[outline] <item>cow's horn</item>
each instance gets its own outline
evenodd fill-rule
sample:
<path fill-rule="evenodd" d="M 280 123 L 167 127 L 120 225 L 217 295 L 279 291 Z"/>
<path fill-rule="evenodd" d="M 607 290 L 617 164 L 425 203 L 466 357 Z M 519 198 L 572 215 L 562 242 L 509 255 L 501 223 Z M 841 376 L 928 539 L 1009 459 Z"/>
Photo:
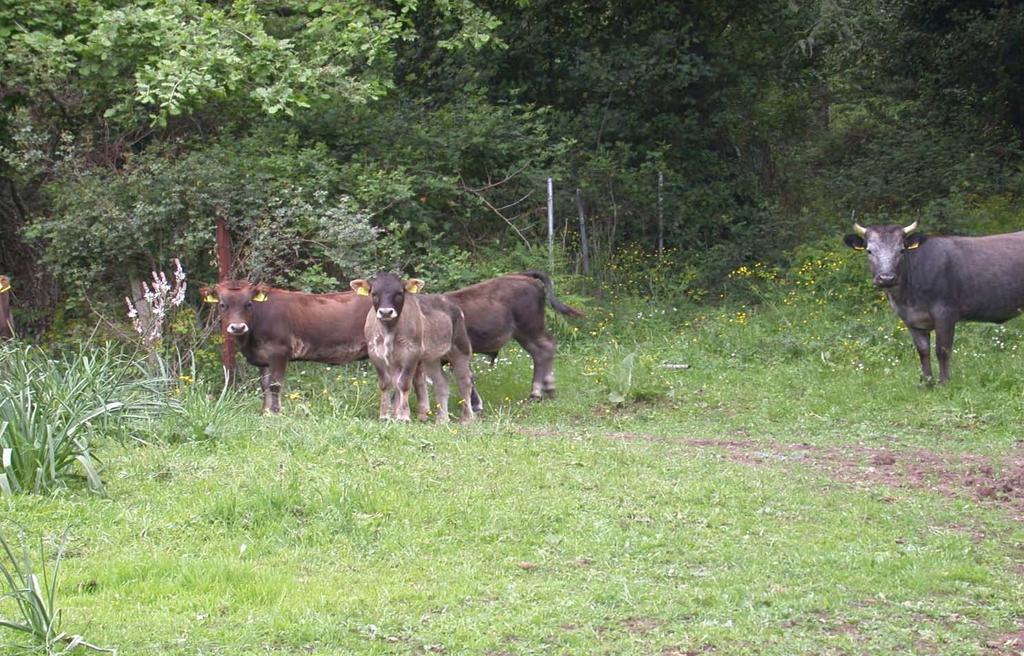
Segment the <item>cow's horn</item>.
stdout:
<path fill-rule="evenodd" d="M 857 233 L 863 237 L 866 233 L 866 228 L 865 228 L 858 223 L 854 222 L 854 228 Z"/>
<path fill-rule="evenodd" d="M 904 235 L 909 235 L 917 229 L 918 225 L 918 221 L 915 220 L 913 223 L 903 228 Z"/>

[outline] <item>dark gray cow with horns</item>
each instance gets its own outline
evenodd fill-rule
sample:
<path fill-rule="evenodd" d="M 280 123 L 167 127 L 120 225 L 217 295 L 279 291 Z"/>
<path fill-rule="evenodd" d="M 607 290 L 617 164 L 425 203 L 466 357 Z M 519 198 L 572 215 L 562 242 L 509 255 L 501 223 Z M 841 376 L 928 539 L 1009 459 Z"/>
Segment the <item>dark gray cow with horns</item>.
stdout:
<path fill-rule="evenodd" d="M 916 234 L 917 221 L 907 226 L 885 225 L 864 227 L 854 223 L 856 234 L 847 234 L 844 240 L 849 247 L 867 252 L 875 286 L 884 289 L 890 304 L 909 329 L 920 358 L 923 380 L 931 381 L 930 334 L 934 329 L 941 383 L 950 379 L 950 365 L 955 325 L 958 321 L 1004 322 L 1020 314 L 1024 305 L 1024 232 L 977 237 L 945 237 Z"/>

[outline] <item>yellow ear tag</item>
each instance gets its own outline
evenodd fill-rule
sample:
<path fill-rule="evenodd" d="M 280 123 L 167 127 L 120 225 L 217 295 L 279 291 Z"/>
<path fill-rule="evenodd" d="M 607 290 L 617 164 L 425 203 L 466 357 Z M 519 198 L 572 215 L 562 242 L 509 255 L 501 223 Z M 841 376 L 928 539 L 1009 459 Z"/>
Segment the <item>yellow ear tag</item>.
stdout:
<path fill-rule="evenodd" d="M 219 302 L 218 296 L 211 294 L 206 294 L 203 299 L 204 302 L 210 304 L 215 304 Z"/>
<path fill-rule="evenodd" d="M 852 246 L 853 250 L 861 251 L 865 250 L 866 247 L 862 246 Z"/>
<path fill-rule="evenodd" d="M 0 287 L 0 293 L 3 293 L 9 291 L 11 288 L 10 284 L 6 286 Z"/>
<path fill-rule="evenodd" d="M 370 292 L 368 288 L 364 287 L 358 287 L 356 290 L 357 295 L 362 296 L 369 296 Z"/>
<path fill-rule="evenodd" d="M 405 288 L 408 293 L 415 294 L 419 293 L 424 286 L 425 283 L 422 281 L 417 279 L 413 279 L 406 282 Z"/>
<path fill-rule="evenodd" d="M 918 248 L 920 244 L 920 242 L 913 242 L 913 243 L 907 246 L 907 250 L 910 250 Z"/>
<path fill-rule="evenodd" d="M 266 301 L 268 297 L 264 292 L 260 291 L 251 299 L 255 302 L 261 303 Z"/>

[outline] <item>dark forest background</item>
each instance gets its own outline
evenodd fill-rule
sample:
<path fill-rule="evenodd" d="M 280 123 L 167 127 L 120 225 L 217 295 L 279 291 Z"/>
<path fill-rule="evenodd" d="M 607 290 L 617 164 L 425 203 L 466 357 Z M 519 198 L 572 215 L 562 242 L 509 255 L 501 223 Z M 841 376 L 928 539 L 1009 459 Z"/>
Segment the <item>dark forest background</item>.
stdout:
<path fill-rule="evenodd" d="M 228 222 L 238 275 L 312 291 L 343 289 L 350 278 L 397 265 L 426 279 L 435 291 L 526 266 L 548 267 L 546 179 L 553 178 L 556 197 L 556 269 L 582 293 L 599 294 L 627 264 L 634 278 L 648 272 L 680 296 L 702 299 L 739 267 L 757 262 L 784 267 L 796 251 L 838 249 L 851 222 L 920 222 L 925 231 L 974 234 L 1021 228 L 1024 189 L 1024 6 L 1012 1 L 830 0 L 651 2 L 451 0 L 378 2 L 38 1 L 0 3 L 0 104 L 0 269 L 14 280 L 16 322 L 27 335 L 65 330 L 113 308 L 155 269 L 168 270 L 177 256 L 194 282 L 215 280 L 214 227 L 218 217 Z M 588 267 L 584 269 L 579 215 L 587 226 Z"/>

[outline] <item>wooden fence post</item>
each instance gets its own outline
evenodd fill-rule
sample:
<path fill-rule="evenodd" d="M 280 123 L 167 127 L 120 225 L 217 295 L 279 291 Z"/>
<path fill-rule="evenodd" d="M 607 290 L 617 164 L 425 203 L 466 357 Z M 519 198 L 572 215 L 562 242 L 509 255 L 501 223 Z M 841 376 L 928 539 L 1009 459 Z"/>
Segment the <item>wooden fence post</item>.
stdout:
<path fill-rule="evenodd" d="M 584 275 L 589 275 L 590 271 L 589 244 L 587 233 L 585 210 L 581 194 L 581 190 L 578 186 L 576 189 L 576 201 L 579 219 L 580 241 L 582 260 L 582 267 Z"/>
<path fill-rule="evenodd" d="M 554 207 L 553 184 L 552 178 L 547 178 L 548 205 L 548 239 L 549 261 L 549 271 L 553 271 L 554 267 Z"/>

